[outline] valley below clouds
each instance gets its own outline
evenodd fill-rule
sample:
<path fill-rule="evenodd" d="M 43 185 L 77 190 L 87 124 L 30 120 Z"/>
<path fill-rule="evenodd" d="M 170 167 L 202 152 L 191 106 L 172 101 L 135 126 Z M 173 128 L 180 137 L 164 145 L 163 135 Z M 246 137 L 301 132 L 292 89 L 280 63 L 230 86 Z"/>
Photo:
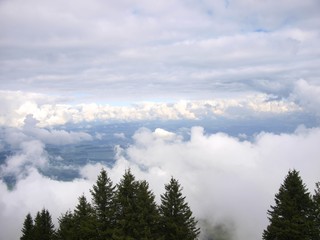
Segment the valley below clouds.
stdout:
<path fill-rule="evenodd" d="M 83 193 L 90 199 L 89 191 L 101 169 L 105 167 L 114 183 L 118 182 L 126 169 L 130 168 L 137 178 L 147 180 L 155 193 L 157 201 L 164 190 L 164 184 L 173 176 L 179 180 L 184 188 L 183 191 L 200 224 L 204 236 L 218 226 L 223 228 L 232 239 L 258 239 L 267 223 L 266 211 L 273 202 L 273 197 L 288 170 L 293 169 L 299 170 L 310 191 L 314 189 L 315 182 L 319 180 L 320 163 L 318 157 L 320 153 L 318 145 L 320 137 L 320 129 L 316 127 L 307 128 L 302 125 L 289 133 L 258 132 L 249 140 L 221 132 L 209 133 L 202 127 L 180 128 L 174 133 L 161 128 L 141 128 L 136 130 L 132 136 L 128 136 L 128 144 L 114 145 L 113 151 L 113 159 L 102 161 L 94 161 L 94 156 L 85 163 L 67 162 L 60 164 L 58 168 L 66 168 L 77 172 L 73 179 L 63 180 L 49 171 L 55 163 L 46 148 L 46 144 L 60 145 L 65 144 L 71 146 L 80 142 L 90 142 L 95 138 L 88 133 L 56 130 L 55 131 L 36 128 L 28 123 L 21 131 L 15 130 L 2 136 L 2 145 L 10 147 L 11 151 L 1 164 L 1 182 L 0 186 L 1 196 L 1 239 L 17 239 L 20 235 L 20 231 L 24 217 L 29 212 L 35 214 L 39 207 L 47 207 L 55 219 L 68 210 L 73 208 L 77 202 L 77 198 Z M 15 182 L 8 185 L 10 179 Z M 38 132 L 46 134 L 34 134 Z M 31 129 L 27 130 L 28 125 Z"/>
<path fill-rule="evenodd" d="M 151 2 L 146 0 L 136 1 L 71 0 L 67 1 L 27 0 L 1 0 L 0 6 L 0 239 L 13 240 L 19 239 L 24 218 L 29 212 L 33 215 L 43 207 L 50 211 L 57 228 L 60 215 L 75 207 L 79 196 L 83 194 L 90 199 L 90 189 L 101 169 L 105 168 L 115 184 L 129 167 L 138 180 L 147 180 L 159 203 L 165 185 L 172 177 L 177 178 L 183 187 L 183 193 L 201 227 L 200 239 L 256 240 L 262 238 L 262 233 L 268 224 L 267 211 L 274 202 L 274 196 L 288 171 L 294 169 L 299 171 L 310 193 L 314 193 L 315 183 L 320 181 L 320 40 L 320 5 L 318 0 L 249 1 L 182 0 Z"/>

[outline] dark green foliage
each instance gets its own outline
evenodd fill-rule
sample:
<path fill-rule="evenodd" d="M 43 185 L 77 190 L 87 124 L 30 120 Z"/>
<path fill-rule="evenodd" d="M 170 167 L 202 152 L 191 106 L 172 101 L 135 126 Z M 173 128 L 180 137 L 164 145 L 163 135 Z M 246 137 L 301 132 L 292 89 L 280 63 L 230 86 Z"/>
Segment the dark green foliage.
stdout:
<path fill-rule="evenodd" d="M 70 211 L 68 211 L 63 215 L 59 218 L 59 228 L 57 232 L 57 238 L 63 240 L 84 240 L 97 239 L 96 221 L 93 209 L 84 196 L 78 197 L 78 203 L 73 213 Z"/>
<path fill-rule="evenodd" d="M 87 201 L 84 195 L 83 194 L 80 198 L 79 196 L 79 202 L 74 211 L 74 212 L 73 216 L 75 225 L 74 226 L 74 233 L 75 239 L 81 240 L 85 240 L 96 239 L 97 234 L 96 227 L 96 221 L 92 207 Z"/>
<path fill-rule="evenodd" d="M 129 169 L 123 176 L 118 185 L 116 197 L 117 209 L 116 213 L 117 225 L 113 235 L 114 239 L 132 239 L 147 240 L 159 239 L 159 214 L 153 193 L 149 189 L 149 184 L 145 181 L 137 181 Z"/>
<path fill-rule="evenodd" d="M 320 182 L 316 183 L 316 188 L 315 193 L 313 197 L 313 199 L 315 207 L 315 234 L 316 238 L 314 239 L 320 239 Z"/>
<path fill-rule="evenodd" d="M 58 219 L 59 223 L 59 228 L 57 232 L 57 238 L 60 240 L 75 240 L 76 238 L 75 229 L 75 222 L 73 214 L 72 215 L 71 211 L 68 211 L 64 214 Z"/>
<path fill-rule="evenodd" d="M 183 239 L 186 240 L 190 240 L 197 239 L 200 231 L 197 227 L 197 222 L 193 216 L 191 211 L 188 205 L 185 201 L 185 198 L 182 194 L 182 188 L 177 180 L 171 177 L 170 183 L 164 186 L 166 191 L 161 197 L 160 216 L 161 214 L 161 230 L 164 235 L 164 240 L 179 240 Z"/>
<path fill-rule="evenodd" d="M 22 233 L 22 238 L 21 236 L 20 240 L 34 240 L 34 228 L 33 221 L 32 217 L 30 213 L 28 213 L 23 224 Z"/>
<path fill-rule="evenodd" d="M 37 213 L 33 221 L 30 213 L 26 217 L 23 226 L 21 240 L 122 240 L 194 240 L 198 238 L 200 230 L 188 204 L 182 194 L 182 188 L 177 180 L 172 178 L 165 188 L 165 192 L 161 197 L 161 206 L 156 206 L 155 197 L 146 181 L 137 181 L 129 169 L 125 173 L 119 183 L 114 187 L 106 171 L 102 169 L 96 183 L 90 191 L 92 196 L 92 206 L 84 196 L 79 197 L 79 201 L 73 212 L 68 211 L 59 218 L 59 229 L 55 232 L 50 213 L 45 209 Z M 320 183 L 316 184 L 315 194 L 311 198 L 297 171 L 293 170 L 289 172 L 275 197 L 275 204 L 268 212 L 270 224 L 263 233 L 263 240 L 320 240 Z M 212 228 L 209 225 L 203 236 L 207 239 L 232 239 L 233 226 L 218 225 Z"/>
<path fill-rule="evenodd" d="M 149 189 L 149 185 L 146 181 L 142 181 L 138 183 L 137 194 L 137 219 L 138 217 L 137 226 L 137 238 L 143 240 L 154 240 L 160 238 L 159 227 L 159 223 L 160 217 L 159 213 L 158 208 L 155 202 L 155 197 L 153 193 Z"/>
<path fill-rule="evenodd" d="M 138 208 L 137 203 L 137 194 L 138 184 L 130 170 L 126 171 L 117 187 L 117 191 L 115 199 L 116 203 L 116 211 L 115 215 L 117 220 L 116 224 L 116 228 L 113 235 L 114 239 L 136 239 L 137 235 L 138 235 L 137 230 L 138 221 L 137 212 Z"/>
<path fill-rule="evenodd" d="M 270 223 L 266 230 L 263 233 L 263 240 L 309 240 L 314 239 L 314 205 L 312 199 L 299 175 L 298 171 L 294 170 L 289 172 L 275 197 L 275 206 L 271 206 L 271 210 L 268 211 L 269 219 Z"/>
<path fill-rule="evenodd" d="M 52 222 L 52 218 L 48 210 L 44 209 L 42 211 L 37 213 L 34 222 L 34 240 L 51 240 L 55 239 L 55 233 L 54 226 Z"/>
<path fill-rule="evenodd" d="M 27 215 L 22 231 L 22 240 L 88 240 L 166 240 L 177 239 L 193 240 L 197 238 L 199 230 L 196 226 L 196 222 L 189 207 L 181 193 L 182 189 L 177 180 L 171 179 L 170 184 L 166 185 L 166 193 L 162 196 L 162 202 L 160 210 L 155 201 L 155 196 L 149 188 L 149 184 L 145 181 L 137 181 L 129 169 L 124 174 L 119 183 L 115 187 L 107 174 L 106 170 L 102 169 L 95 183 L 90 191 L 92 196 L 92 204 L 89 203 L 84 195 L 78 198 L 78 203 L 73 212 L 69 210 L 59 218 L 59 227 L 56 233 L 49 212 L 44 209 L 40 212 L 38 212 L 33 223 L 31 215 Z M 167 213 L 174 211 L 171 215 Z"/>
<path fill-rule="evenodd" d="M 115 212 L 114 199 L 115 191 L 115 187 L 112 182 L 110 178 L 107 176 L 107 172 L 103 169 L 102 169 L 98 178 L 95 185 L 94 185 L 92 190 L 90 190 L 92 197 L 92 201 L 97 220 L 97 226 L 99 239 L 104 240 L 111 239 L 113 231 L 115 224 L 115 217 L 114 219 Z"/>

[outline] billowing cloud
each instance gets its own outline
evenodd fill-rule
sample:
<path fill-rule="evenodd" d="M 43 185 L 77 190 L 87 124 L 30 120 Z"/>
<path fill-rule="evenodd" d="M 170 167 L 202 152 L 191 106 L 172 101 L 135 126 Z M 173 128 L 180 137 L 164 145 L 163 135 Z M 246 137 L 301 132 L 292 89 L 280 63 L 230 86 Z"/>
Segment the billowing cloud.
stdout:
<path fill-rule="evenodd" d="M 35 168 L 29 168 L 26 174 L 28 174 L 26 177 L 17 182 L 16 186 L 12 190 L 8 190 L 6 184 L 0 179 L 0 193 L 1 191 L 0 207 L 1 211 L 0 216 L 1 223 L 0 230 L 1 230 L 0 237 L 2 239 L 14 240 L 19 238 L 21 235 L 21 227 L 26 214 L 30 213 L 35 217 L 36 212 L 41 210 L 43 208 L 47 208 L 52 215 L 54 223 L 57 227 L 57 218 L 61 216 L 61 214 L 74 207 L 77 202 L 77 197 L 83 194 L 83 193 L 89 196 L 89 190 L 92 185 L 87 181 L 79 179 L 72 182 L 62 182 L 50 179 L 41 175 Z"/>
<path fill-rule="evenodd" d="M 20 143 L 19 149 L 19 153 L 7 157 L 5 163 L 1 165 L 0 172 L 1 177 L 8 175 L 17 176 L 22 173 L 24 173 L 25 168 L 27 168 L 31 166 L 39 168 L 45 167 L 48 162 L 48 156 L 44 148 L 44 144 L 37 140 L 33 140 L 29 141 L 25 141 Z"/>
<path fill-rule="evenodd" d="M 179 180 L 184 188 L 184 193 L 196 216 L 202 224 L 204 219 L 206 228 L 222 227 L 234 239 L 259 239 L 263 230 L 267 224 L 267 217 L 266 213 L 273 201 L 274 197 L 288 170 L 294 168 L 300 171 L 304 181 L 312 193 L 315 181 L 319 181 L 319 174 L 320 164 L 318 160 L 319 152 L 320 129 L 300 126 L 295 132 L 288 134 L 259 133 L 252 141 L 244 141 L 223 133 L 207 134 L 202 127 L 193 127 L 190 132 L 190 139 L 183 139 L 181 135 L 158 128 L 154 131 L 145 128 L 137 131 L 133 137 L 134 143 L 126 149 L 117 148 L 116 161 L 112 167 L 106 167 L 114 183 L 118 182 L 125 170 L 130 167 L 138 179 L 146 179 L 157 196 L 158 202 L 160 194 L 164 192 L 164 185 L 173 176 Z M 1 221 L 6 225 L 1 225 L 0 238 L 13 239 L 18 238 L 23 219 L 28 211 L 35 213 L 39 208 L 46 207 L 57 217 L 62 212 L 74 207 L 78 196 L 84 192 L 89 198 L 88 190 L 94 182 L 98 173 L 103 166 L 101 163 L 85 165 L 80 171 L 83 179 L 76 179 L 71 182 L 63 182 L 47 178 L 41 175 L 32 167 L 25 170 L 25 174 L 17 183 L 14 189 L 8 190 L 2 181 L 0 185 L 1 197 Z M 252 222 L 256 224 L 252 229 Z"/>
<path fill-rule="evenodd" d="M 258 133 L 252 137 L 243 132 L 240 139 L 223 133 L 209 134 L 199 126 L 181 134 L 160 128 L 138 130 L 132 138 L 133 144 L 127 148 L 116 147 L 116 163 L 108 170 L 115 183 L 129 166 L 137 176 L 148 180 L 158 197 L 172 174 L 180 180 L 197 217 L 207 219 L 206 226 L 225 223 L 233 239 L 259 239 L 267 221 L 266 212 L 282 180 L 289 168 L 298 168 L 311 190 L 319 175 L 318 146 L 320 136 L 315 119 L 311 124 L 309 117 L 319 119 L 320 53 L 320 6 L 318 0 L 253 1 L 249 0 L 231 1 L 184 1 L 180 0 L 151 2 L 147 0 L 137 1 L 64 1 L 30 0 L 27 5 L 24 0 L 2 0 L 0 4 L 0 102 L 0 151 L 10 146 L 15 151 L 7 155 L 0 168 L 0 176 L 13 175 L 17 180 L 16 186 L 9 190 L 0 179 L 0 239 L 18 239 L 22 219 L 29 210 L 33 213 L 43 207 L 49 208 L 55 218 L 63 211 L 73 207 L 78 196 L 87 191 L 103 164 L 88 165 L 80 169 L 81 179 L 65 182 L 49 179 L 40 173 L 50 162 L 46 144 L 61 145 L 102 139 L 106 133 L 96 132 L 93 137 L 85 132 L 72 132 L 55 128 L 67 124 L 123 121 L 232 119 L 248 128 L 257 119 L 264 119 L 265 127 L 274 124 L 274 119 L 289 120 L 297 117 L 298 122 L 315 128 L 298 127 L 295 132 L 286 134 Z M 121 129 L 113 137 L 129 140 L 130 136 Z M 276 132 L 288 132 L 282 124 Z"/>
<path fill-rule="evenodd" d="M 34 119 L 32 115 L 27 115 L 22 129 L 12 128 L 5 128 L 0 131 L 0 138 L 4 145 L 8 145 L 10 150 L 15 150 L 7 156 L 4 162 L 0 167 L 0 177 L 11 175 L 18 178 L 24 175 L 24 172 L 31 167 L 33 168 L 44 169 L 48 166 L 49 160 L 49 155 L 44 147 L 48 144 L 60 146 L 70 144 L 74 144 L 85 141 L 92 141 L 92 136 L 84 132 L 70 132 L 63 130 L 49 130 L 35 126 L 39 122 Z"/>
<path fill-rule="evenodd" d="M 21 92 L 2 91 L 0 92 L 4 105 L 8 104 L 2 115 L 0 113 L 0 124 L 4 126 L 20 127 L 29 124 L 28 120 L 31 115 L 36 122 L 32 123 L 42 127 L 47 126 L 62 125 L 68 123 L 76 123 L 96 121 L 124 121 L 155 120 L 159 119 L 170 120 L 177 120 L 186 119 L 193 120 L 207 118 L 213 118 L 221 116 L 232 118 L 254 116 L 262 114 L 271 115 L 275 115 L 301 112 L 301 107 L 289 99 L 278 99 L 271 95 L 258 93 L 254 94 L 247 94 L 231 97 L 217 98 L 205 100 L 182 100 L 175 102 L 141 102 L 125 106 L 114 106 L 107 104 L 99 104 L 95 103 L 87 104 L 86 103 L 73 105 L 69 104 L 57 104 L 61 100 L 52 98 L 45 102 L 45 95 L 37 95 L 36 99 L 33 94 L 26 94 L 25 98 Z M 38 129 L 32 133 L 39 136 L 45 137 L 47 131 Z M 56 135 L 64 135 L 63 131 L 55 132 Z M 17 96 L 17 101 L 11 96 Z M 79 138 L 88 138 L 83 135 Z M 64 138 L 66 142 L 69 138 Z"/>
<path fill-rule="evenodd" d="M 302 126 L 291 134 L 283 134 L 261 133 L 251 142 L 245 141 L 220 133 L 210 135 L 205 133 L 204 129 L 200 127 L 191 128 L 190 140 L 184 142 L 178 134 L 174 139 L 175 134 L 171 132 L 170 139 L 162 137 L 170 135 L 167 131 L 158 129 L 153 132 L 147 129 L 142 129 L 134 135 L 135 143 L 125 151 L 116 164 L 115 169 L 127 167 L 132 167 L 139 176 L 148 180 L 158 196 L 163 192 L 163 185 L 172 175 L 180 180 L 197 217 L 208 221 L 212 224 L 226 224 L 226 228 L 233 229 L 233 239 L 261 239 L 261 234 L 267 223 L 266 211 L 273 202 L 273 198 L 289 169 L 298 169 L 311 192 L 313 192 L 315 182 L 319 180 L 319 172 L 320 164 L 318 160 L 319 153 L 318 144 L 320 137 L 320 128 L 308 129 Z M 252 229 L 252 222 L 256 224 Z M 158 134 L 162 132 L 167 134 Z"/>
<path fill-rule="evenodd" d="M 75 205 L 78 196 L 85 192 L 88 196 L 88 191 L 90 186 L 89 182 L 82 179 L 77 179 L 72 182 L 64 182 L 51 179 L 40 174 L 39 171 L 47 170 L 50 165 L 50 156 L 46 149 L 46 144 L 57 145 L 75 144 L 80 142 L 93 140 L 90 134 L 82 132 L 71 132 L 63 130 L 52 130 L 40 128 L 37 125 L 38 121 L 31 115 L 27 115 L 22 128 L 2 128 L 0 131 L 0 137 L 3 150 L 10 150 L 0 166 L 0 207 L 1 211 L 0 216 L 1 225 L 0 230 L 0 239 L 19 239 L 20 233 L 16 226 L 21 225 L 26 213 L 30 211 L 33 215 L 38 211 L 39 206 L 54 209 L 53 215 L 57 226 L 57 218 L 64 212 Z M 8 179 L 10 183 L 7 187 Z"/>
<path fill-rule="evenodd" d="M 42 128 L 40 128 L 36 125 L 40 122 L 33 117 L 33 115 L 27 115 L 25 121 L 24 120 L 23 132 L 30 137 L 41 140 L 43 142 L 47 144 L 60 145 L 72 144 L 84 141 L 90 141 L 93 139 L 92 136 L 87 133 L 83 132 L 70 132 L 63 130 L 49 130 Z"/>

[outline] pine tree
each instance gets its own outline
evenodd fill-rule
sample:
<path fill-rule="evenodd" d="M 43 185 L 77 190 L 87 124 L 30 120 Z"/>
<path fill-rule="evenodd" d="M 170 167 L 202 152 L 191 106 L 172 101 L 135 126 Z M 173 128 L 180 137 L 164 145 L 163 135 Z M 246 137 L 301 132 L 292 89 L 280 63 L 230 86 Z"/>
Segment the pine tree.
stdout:
<path fill-rule="evenodd" d="M 37 240 L 51 240 L 55 239 L 55 233 L 54 226 L 52 220 L 52 218 L 48 210 L 44 209 L 40 212 L 38 212 L 35 218 L 34 225 L 34 239 Z"/>
<path fill-rule="evenodd" d="M 74 217 L 71 211 L 68 211 L 64 214 L 58 219 L 59 223 L 59 228 L 57 232 L 57 239 L 62 240 L 76 240 L 75 227 L 75 222 Z"/>
<path fill-rule="evenodd" d="M 160 217 L 154 194 L 149 190 L 149 184 L 145 181 L 141 181 L 138 183 L 137 196 L 137 211 L 136 213 L 138 218 L 137 233 L 136 238 L 142 240 L 152 240 L 159 239 L 160 235 L 159 230 L 159 223 Z"/>
<path fill-rule="evenodd" d="M 20 240 L 34 240 L 34 226 L 32 217 L 30 213 L 29 212 L 26 216 L 25 220 L 23 224 L 22 232 L 22 236 L 21 236 Z"/>
<path fill-rule="evenodd" d="M 97 219 L 97 223 L 99 239 L 104 240 L 111 239 L 113 230 L 115 223 L 114 215 L 115 213 L 114 199 L 115 191 L 115 187 L 112 182 L 110 178 L 107 176 L 107 172 L 103 169 L 102 169 L 96 183 L 90 191 L 92 195 L 93 208 L 94 208 Z"/>
<path fill-rule="evenodd" d="M 201 230 L 197 227 L 197 222 L 193 216 L 191 211 L 188 205 L 185 201 L 185 198 L 182 194 L 182 188 L 177 180 L 171 177 L 170 183 L 164 186 L 166 191 L 161 197 L 161 201 L 160 210 L 162 234 L 164 235 L 164 239 L 169 240 L 182 240 L 180 239 L 189 240 L 193 240 L 197 238 Z"/>
<path fill-rule="evenodd" d="M 34 220 L 34 236 L 35 240 L 37 240 L 41 238 L 42 230 L 43 226 L 42 228 L 43 223 L 42 225 L 41 213 L 38 211 Z"/>
<path fill-rule="evenodd" d="M 79 196 L 79 202 L 74 211 L 74 230 L 73 232 L 75 239 L 80 240 L 87 240 L 96 239 L 97 232 L 96 229 L 96 221 L 92 207 L 87 201 L 86 197 L 83 194 L 80 198 Z"/>
<path fill-rule="evenodd" d="M 269 219 L 270 223 L 267 228 L 263 233 L 263 240 L 308 240 L 313 239 L 314 231 L 314 220 L 313 216 L 314 206 L 310 195 L 300 176 L 298 171 L 294 170 L 289 172 L 275 197 L 275 206 L 271 206 L 271 210 L 268 211 Z"/>
<path fill-rule="evenodd" d="M 314 204 L 315 210 L 315 239 L 320 239 L 320 182 L 316 183 L 316 188 L 315 193 L 313 197 Z"/>
<path fill-rule="evenodd" d="M 116 227 L 113 234 L 113 238 L 121 240 L 125 239 L 127 240 L 134 239 L 138 239 L 137 236 L 138 235 L 137 230 L 138 220 L 137 213 L 138 209 L 137 202 L 137 192 L 138 184 L 134 176 L 129 169 L 125 173 L 117 186 L 117 190 L 115 199 L 116 203 Z"/>
<path fill-rule="evenodd" d="M 44 209 L 37 213 L 33 221 L 30 214 L 27 215 L 22 229 L 22 235 L 21 240 L 111 240 L 176 240 L 180 239 L 191 240 L 197 239 L 200 230 L 196 227 L 197 223 L 189 207 L 181 193 L 182 189 L 178 181 L 172 178 L 169 184 L 165 186 L 167 192 L 161 196 L 161 207 L 157 206 L 153 192 L 149 188 L 149 184 L 145 181 L 137 181 L 129 169 L 124 174 L 122 178 L 115 188 L 112 183 L 105 170 L 102 169 L 97 179 L 96 183 L 91 190 L 92 198 L 92 205 L 89 203 L 84 195 L 78 198 L 78 203 L 73 212 L 68 211 L 59 218 L 59 229 L 55 232 L 51 216 L 48 210 Z"/>

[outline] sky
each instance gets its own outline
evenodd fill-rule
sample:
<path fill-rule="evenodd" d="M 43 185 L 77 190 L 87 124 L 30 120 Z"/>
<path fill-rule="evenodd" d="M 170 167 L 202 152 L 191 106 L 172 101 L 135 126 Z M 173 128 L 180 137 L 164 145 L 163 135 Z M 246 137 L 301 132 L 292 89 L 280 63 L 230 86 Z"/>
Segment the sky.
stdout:
<path fill-rule="evenodd" d="M 38 170 L 46 167 L 51 158 L 45 147 L 50 144 L 57 146 L 92 141 L 99 135 L 90 135 L 86 130 L 74 131 L 67 128 L 68 124 L 80 124 L 157 121 L 193 121 L 195 125 L 186 129 L 189 138 L 178 132 L 168 130 L 164 127 L 136 129 L 132 137 L 121 131 L 116 136 L 129 139 L 133 143 L 127 148 L 115 147 L 115 165 L 107 168 L 116 183 L 127 167 L 131 167 L 137 176 L 148 180 L 158 196 L 163 192 L 163 186 L 172 174 L 180 180 L 198 218 L 205 219 L 209 226 L 224 225 L 234 239 L 259 239 L 267 223 L 266 213 L 281 182 L 289 169 L 298 168 L 312 193 L 315 182 L 320 180 L 319 150 L 317 145 L 320 141 L 319 127 L 320 107 L 320 4 L 319 0 L 291 1 L 213 0 L 130 1 L 74 0 L 67 1 L 27 0 L 0 0 L 0 152 L 9 146 L 14 151 L 0 167 L 0 239 L 19 239 L 19 230 L 26 212 L 37 212 L 39 205 L 52 208 L 53 216 L 57 217 L 76 203 L 76 196 L 88 191 L 103 163 L 89 164 L 80 169 L 81 177 L 68 182 L 59 181 L 45 176 Z M 203 119 L 219 126 L 217 119 L 240 122 L 244 130 L 242 136 L 233 136 L 222 131 L 214 134 L 201 125 Z M 266 126 L 281 122 L 276 132 L 257 131 L 249 140 L 246 135 L 253 124 L 261 119 Z M 16 188 L 9 190 L 2 179 L 7 174 L 17 176 Z M 295 123 L 294 128 L 288 132 L 286 122 Z M 252 230 L 252 222 L 257 223 L 257 228 Z"/>

